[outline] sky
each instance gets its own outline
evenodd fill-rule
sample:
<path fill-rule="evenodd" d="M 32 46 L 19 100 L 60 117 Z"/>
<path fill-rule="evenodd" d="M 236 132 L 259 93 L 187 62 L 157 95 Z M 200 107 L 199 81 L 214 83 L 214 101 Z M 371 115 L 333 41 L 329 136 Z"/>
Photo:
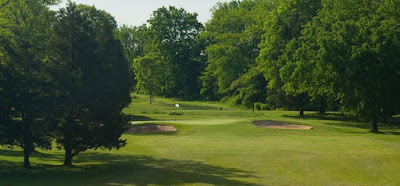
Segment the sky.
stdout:
<path fill-rule="evenodd" d="M 138 26 L 144 24 L 150 17 L 153 11 L 163 6 L 174 6 L 178 8 L 184 8 L 186 11 L 191 13 L 196 12 L 198 15 L 198 20 L 203 23 L 207 22 L 211 17 L 211 8 L 215 6 L 219 2 L 226 2 L 231 0 L 71 0 L 80 4 L 95 5 L 96 8 L 104 10 L 114 16 L 119 25 L 123 25 L 124 24 L 132 26 Z M 63 3 L 51 9 L 57 9 L 61 7 L 64 7 L 67 0 L 63 0 Z"/>

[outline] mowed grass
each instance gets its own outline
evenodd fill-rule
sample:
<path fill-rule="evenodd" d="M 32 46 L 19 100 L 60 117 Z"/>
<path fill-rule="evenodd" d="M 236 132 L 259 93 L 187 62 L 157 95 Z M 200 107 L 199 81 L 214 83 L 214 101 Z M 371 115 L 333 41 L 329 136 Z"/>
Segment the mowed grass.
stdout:
<path fill-rule="evenodd" d="M 400 126 L 380 124 L 382 134 L 373 134 L 368 132 L 368 124 L 360 122 L 349 116 L 343 117 L 336 113 L 330 113 L 326 116 L 319 116 L 313 112 L 306 112 L 306 116 L 301 118 L 297 116 L 297 112 L 281 111 L 252 111 L 229 107 L 221 103 L 205 102 L 188 102 L 171 99 L 156 98 L 154 104 L 150 105 L 146 96 L 135 95 L 131 106 L 124 111 L 132 116 L 133 124 L 152 123 L 167 123 L 175 126 L 180 130 L 176 133 L 158 134 L 124 134 L 123 138 L 128 140 L 127 146 L 119 150 L 109 151 L 105 150 L 89 151 L 81 154 L 74 159 L 75 166 L 71 168 L 62 167 L 63 152 L 56 149 L 49 151 L 40 151 L 32 156 L 33 169 L 27 170 L 22 167 L 22 153 L 20 149 L 0 149 L 0 185 L 198 185 L 400 185 Z M 254 120 L 273 120 L 312 126 L 312 131 L 257 128 L 250 123 Z M 173 107 L 178 103 L 180 108 Z"/>

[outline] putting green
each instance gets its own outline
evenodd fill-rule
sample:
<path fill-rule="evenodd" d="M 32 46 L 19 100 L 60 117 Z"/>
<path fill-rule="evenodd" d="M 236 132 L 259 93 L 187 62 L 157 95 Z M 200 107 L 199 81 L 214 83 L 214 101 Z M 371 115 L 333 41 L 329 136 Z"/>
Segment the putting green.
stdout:
<path fill-rule="evenodd" d="M 174 123 L 178 124 L 191 125 L 221 125 L 234 123 L 244 121 L 246 121 L 246 119 L 197 119 L 195 120 L 171 120 L 153 121 L 132 121 L 131 124 L 136 124 L 155 123 L 170 123 L 174 124 Z"/>

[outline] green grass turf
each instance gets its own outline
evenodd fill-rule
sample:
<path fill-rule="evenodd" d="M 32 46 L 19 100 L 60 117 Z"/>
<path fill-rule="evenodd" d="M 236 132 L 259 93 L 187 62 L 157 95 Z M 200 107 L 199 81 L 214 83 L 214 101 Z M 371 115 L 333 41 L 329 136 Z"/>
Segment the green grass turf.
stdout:
<path fill-rule="evenodd" d="M 56 149 L 33 154 L 31 160 L 34 168 L 27 170 L 22 167 L 22 153 L 20 149 L 10 149 L 0 148 L 0 185 L 199 185 L 362 185 L 400 185 L 400 126 L 380 124 L 381 134 L 368 133 L 368 124 L 357 121 L 349 116 L 343 117 L 336 113 L 320 116 L 313 112 L 306 112 L 306 116 L 301 118 L 297 116 L 297 112 L 281 111 L 251 111 L 232 108 L 220 103 L 204 102 L 186 102 L 172 99 L 156 98 L 154 105 L 149 105 L 147 97 L 136 95 L 131 106 L 124 111 L 138 124 L 148 122 L 168 123 L 175 126 L 180 130 L 176 133 L 160 134 L 124 134 L 123 138 L 128 140 L 127 146 L 119 150 L 108 151 L 106 150 L 90 151 L 83 153 L 74 158 L 74 168 L 59 167 L 63 160 L 63 152 Z M 252 125 L 251 121 L 266 119 L 313 126 L 311 131 L 258 128 Z M 181 108 L 174 108 L 175 103 L 181 104 Z"/>

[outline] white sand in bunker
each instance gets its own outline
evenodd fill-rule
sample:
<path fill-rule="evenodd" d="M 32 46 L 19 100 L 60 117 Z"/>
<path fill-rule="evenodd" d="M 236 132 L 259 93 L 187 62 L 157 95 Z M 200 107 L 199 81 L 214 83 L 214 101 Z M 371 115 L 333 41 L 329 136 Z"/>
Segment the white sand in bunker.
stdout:
<path fill-rule="evenodd" d="M 309 130 L 313 128 L 309 126 L 300 125 L 290 124 L 280 122 L 264 120 L 265 121 L 253 121 L 253 124 L 259 127 L 269 128 L 280 129 L 284 129 L 301 130 Z"/>
<path fill-rule="evenodd" d="M 173 126 L 166 125 L 152 124 L 144 124 L 142 125 L 137 125 L 130 128 L 129 128 L 127 132 L 132 133 L 156 133 L 171 132 L 175 132 L 178 130 Z"/>

